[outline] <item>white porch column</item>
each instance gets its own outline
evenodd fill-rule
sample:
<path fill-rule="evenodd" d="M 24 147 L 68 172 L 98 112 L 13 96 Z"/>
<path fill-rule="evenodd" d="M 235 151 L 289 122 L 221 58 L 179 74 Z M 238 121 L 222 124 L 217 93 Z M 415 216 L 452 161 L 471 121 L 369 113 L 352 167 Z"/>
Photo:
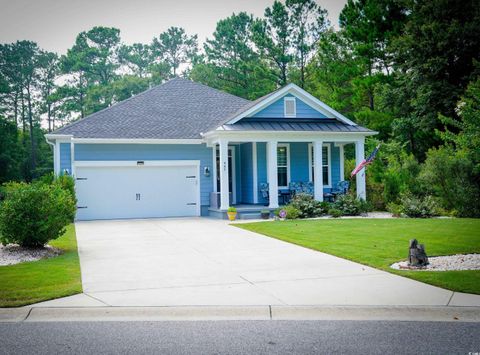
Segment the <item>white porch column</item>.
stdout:
<path fill-rule="evenodd" d="M 269 208 L 278 208 L 278 182 L 277 159 L 277 141 L 267 141 L 267 178 L 269 185 Z"/>
<path fill-rule="evenodd" d="M 319 201 L 323 201 L 323 155 L 322 157 L 323 151 L 323 141 L 313 141 L 314 167 L 314 196 L 315 200 Z"/>
<path fill-rule="evenodd" d="M 220 206 L 221 210 L 227 210 L 229 206 L 229 177 L 228 154 L 228 141 L 224 140 L 220 140 L 219 143 L 220 167 L 219 171 L 220 175 Z"/>
<path fill-rule="evenodd" d="M 344 165 L 344 144 L 340 144 L 339 146 L 340 164 L 340 181 L 344 181 L 345 180 Z"/>
<path fill-rule="evenodd" d="M 356 174 L 356 186 L 357 198 L 365 200 L 366 198 L 366 185 L 365 172 L 365 167 Z M 364 138 L 355 141 L 356 164 L 357 166 L 365 159 L 364 152 Z"/>
<path fill-rule="evenodd" d="M 213 192 L 218 192 L 217 189 L 217 167 L 216 163 L 217 153 L 217 144 L 213 144 L 212 147 L 212 172 L 213 188 Z"/>

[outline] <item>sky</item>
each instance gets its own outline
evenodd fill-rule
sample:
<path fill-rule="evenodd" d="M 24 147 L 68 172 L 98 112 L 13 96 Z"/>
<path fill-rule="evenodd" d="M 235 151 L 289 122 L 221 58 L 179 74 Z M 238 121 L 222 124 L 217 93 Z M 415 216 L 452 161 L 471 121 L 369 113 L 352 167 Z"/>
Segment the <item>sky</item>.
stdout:
<path fill-rule="evenodd" d="M 258 17 L 263 16 L 264 9 L 272 4 L 272 0 L 127 0 L 0 0 L 0 43 L 8 43 L 25 39 L 37 42 L 41 48 L 63 54 L 72 46 L 78 33 L 88 30 L 95 26 L 106 26 L 120 28 L 122 41 L 128 44 L 137 42 L 144 43 L 149 43 L 153 38 L 172 26 L 183 27 L 188 34 L 198 34 L 200 43 L 211 36 L 218 20 L 228 17 L 234 12 L 246 11 Z M 347 0 L 317 0 L 318 4 L 328 10 L 331 23 L 337 27 L 339 14 Z"/>

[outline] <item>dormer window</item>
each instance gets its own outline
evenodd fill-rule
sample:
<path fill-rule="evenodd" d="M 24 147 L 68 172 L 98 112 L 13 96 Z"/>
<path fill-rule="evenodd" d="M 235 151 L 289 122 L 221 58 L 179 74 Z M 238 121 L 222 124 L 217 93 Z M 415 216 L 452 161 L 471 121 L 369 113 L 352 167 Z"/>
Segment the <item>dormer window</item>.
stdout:
<path fill-rule="evenodd" d="M 284 117 L 289 118 L 295 118 L 296 116 L 296 98 L 294 97 L 285 97 L 284 100 Z"/>

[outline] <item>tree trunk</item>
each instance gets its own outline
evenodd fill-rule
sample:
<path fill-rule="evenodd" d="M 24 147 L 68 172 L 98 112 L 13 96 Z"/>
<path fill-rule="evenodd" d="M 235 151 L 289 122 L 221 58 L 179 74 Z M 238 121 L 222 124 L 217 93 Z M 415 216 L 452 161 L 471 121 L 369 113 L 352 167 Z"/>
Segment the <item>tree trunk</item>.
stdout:
<path fill-rule="evenodd" d="M 32 105 L 31 98 L 30 87 L 28 84 L 27 89 L 28 115 L 30 132 L 31 148 L 31 166 L 32 176 L 36 168 L 36 159 L 35 144 L 34 135 L 33 118 Z"/>

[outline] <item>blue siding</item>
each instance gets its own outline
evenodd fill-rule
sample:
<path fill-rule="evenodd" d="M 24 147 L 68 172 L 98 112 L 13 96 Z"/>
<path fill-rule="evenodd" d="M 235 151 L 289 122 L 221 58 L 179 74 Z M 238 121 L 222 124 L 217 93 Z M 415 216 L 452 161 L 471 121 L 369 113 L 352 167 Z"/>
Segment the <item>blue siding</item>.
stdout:
<path fill-rule="evenodd" d="M 242 156 L 241 152 L 240 145 L 235 145 L 235 181 L 236 199 L 236 203 L 240 203 L 242 199 L 242 185 L 241 170 Z"/>
<path fill-rule="evenodd" d="M 251 117 L 262 118 L 284 118 L 284 97 L 293 97 L 293 95 L 289 94 L 277 100 L 265 108 Z M 326 118 L 326 116 L 313 108 L 298 98 L 296 98 L 296 104 L 297 118 Z"/>
<path fill-rule="evenodd" d="M 260 183 L 264 183 L 267 182 L 267 173 L 266 150 L 266 143 L 261 142 L 257 142 L 257 176 L 258 186 L 256 187 L 258 192 L 258 199 L 259 203 L 266 203 L 266 201 L 262 196 L 262 195 L 259 190 L 259 187 Z"/>
<path fill-rule="evenodd" d="M 197 145 L 180 145 L 166 144 L 162 145 L 146 144 L 75 144 L 75 161 L 92 161 L 96 160 L 105 161 L 138 160 L 200 160 L 200 175 L 201 203 L 203 207 L 209 205 L 209 195 L 213 188 L 212 175 L 205 177 L 203 173 L 205 165 L 212 169 L 212 148 L 208 148 L 205 144 Z M 202 208 L 202 212 L 207 209 Z"/>
<path fill-rule="evenodd" d="M 63 174 L 66 170 L 70 175 L 72 171 L 71 168 L 71 144 L 69 143 L 60 143 L 60 174 Z"/>
<path fill-rule="evenodd" d="M 333 143 L 330 143 L 331 147 L 331 163 L 332 167 L 331 168 L 332 183 L 331 185 L 333 189 L 340 180 L 340 149 L 339 147 L 335 147 Z"/>
<path fill-rule="evenodd" d="M 253 172 L 252 147 L 252 143 L 241 144 L 241 156 L 242 158 L 240 171 L 241 173 L 242 187 L 241 202 L 246 203 L 254 203 L 253 198 Z"/>
<path fill-rule="evenodd" d="M 295 182 L 305 182 L 309 181 L 309 173 L 308 150 L 308 143 L 302 143 L 290 143 L 290 181 Z"/>

